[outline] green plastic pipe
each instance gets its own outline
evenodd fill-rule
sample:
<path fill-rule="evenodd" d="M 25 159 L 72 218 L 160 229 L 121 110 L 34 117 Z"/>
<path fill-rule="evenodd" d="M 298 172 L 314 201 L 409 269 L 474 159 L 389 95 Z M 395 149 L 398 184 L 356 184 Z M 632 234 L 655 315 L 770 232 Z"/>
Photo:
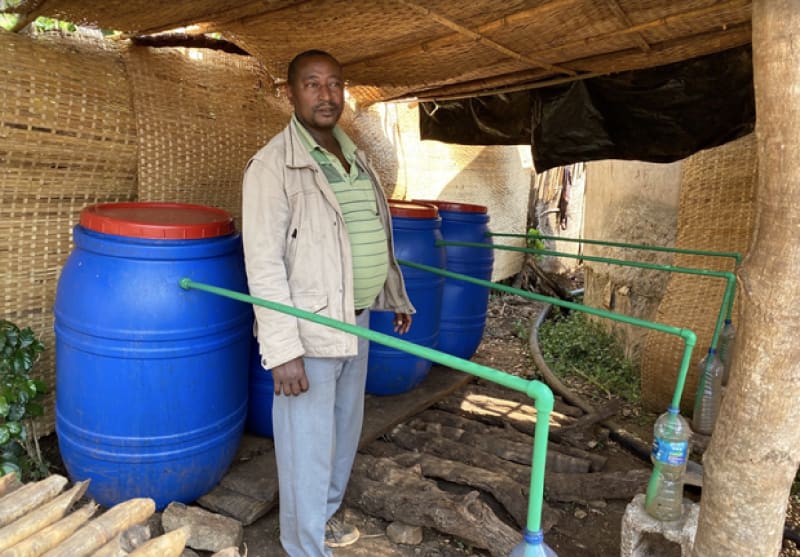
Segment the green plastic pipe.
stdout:
<path fill-rule="evenodd" d="M 551 240 L 615 247 L 644 250 L 716 257 L 733 258 L 737 268 L 741 263 L 742 255 L 737 252 L 722 252 L 670 247 L 628 243 L 589 239 L 573 238 L 540 234 L 498 233 L 488 232 L 486 236 L 510 237 Z"/>
<path fill-rule="evenodd" d="M 726 286 L 712 336 L 710 347 L 716 351 L 720 334 L 726 317 L 730 318 L 734 301 L 736 280 L 732 272 L 680 267 L 635 261 L 629 261 L 597 256 L 581 255 L 535 248 L 512 246 L 498 244 L 436 241 L 437 246 L 457 245 L 458 246 L 505 250 L 559 257 L 564 257 L 653 270 L 714 277 L 726 279 Z M 695 396 L 694 406 L 697 407 L 705 389 L 708 369 L 704 369 L 700 376 Z M 707 362 L 707 366 L 711 366 L 712 362 L 710 358 Z"/>
<path fill-rule="evenodd" d="M 492 289 L 517 295 L 522 297 L 621 322 L 674 335 L 680 337 L 684 343 L 684 348 L 674 392 L 670 407 L 678 412 L 693 349 L 696 343 L 696 336 L 694 332 L 688 329 L 680 328 L 644 320 L 566 301 L 558 298 L 549 297 L 523 290 L 426 265 L 404 260 L 397 260 L 402 265 L 450 278 L 467 282 Z M 661 466 L 660 462 L 655 462 L 646 493 L 646 505 L 650 503 L 657 490 L 658 478 L 660 474 Z M 465 245 L 471 243 L 440 242 L 449 245 Z M 491 247 L 491 245 L 479 243 L 473 247 Z"/>
<path fill-rule="evenodd" d="M 635 261 L 629 261 L 597 256 L 581 255 L 542 249 L 473 242 L 453 242 L 438 240 L 436 246 L 454 246 L 503 250 L 560 257 L 564 257 L 653 270 L 714 277 L 726 279 L 726 285 L 711 341 L 711 348 L 717 349 L 718 339 L 723 326 L 726 315 L 732 305 L 736 282 L 735 276 L 732 272 L 680 267 Z"/>
<path fill-rule="evenodd" d="M 238 292 L 183 278 L 178 283 L 184 290 L 195 289 L 284 313 L 347 332 L 352 334 L 476 376 L 525 394 L 534 400 L 537 413 L 533 444 L 532 467 L 526 528 L 531 531 L 541 530 L 542 509 L 544 488 L 544 476 L 550 417 L 554 404 L 554 397 L 551 390 L 545 383 L 535 380 L 527 380 L 510 374 L 382 333 L 282 304 L 254 297 Z"/>

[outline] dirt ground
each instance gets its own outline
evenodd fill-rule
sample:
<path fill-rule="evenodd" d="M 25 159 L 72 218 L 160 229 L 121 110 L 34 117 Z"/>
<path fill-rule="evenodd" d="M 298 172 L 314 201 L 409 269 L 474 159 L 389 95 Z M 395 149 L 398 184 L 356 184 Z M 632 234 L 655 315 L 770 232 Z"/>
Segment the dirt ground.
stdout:
<path fill-rule="evenodd" d="M 545 536 L 545 540 L 560 557 L 610 557 L 619 555 L 620 525 L 628 500 L 602 500 L 580 503 L 549 503 L 561 513 L 558 521 Z M 529 351 L 528 336 L 531 324 L 542 308 L 540 304 L 508 297 L 493 297 L 490 302 L 484 339 L 472 360 L 522 377 L 534 377 L 535 369 Z M 362 536 L 355 545 L 334 551 L 336 557 L 489 557 L 489 552 L 471 547 L 463 541 L 429 528 L 423 528 L 423 541 L 417 545 L 399 545 L 389 540 L 386 534 L 387 521 L 367 515 L 346 504 L 343 510 L 346 519 L 358 526 Z M 244 539 L 248 557 L 272 557 L 285 555 L 279 544 L 278 514 L 276 509 L 244 529 Z M 608 438 L 607 429 L 597 426 L 586 440 L 586 450 L 608 458 L 605 471 L 626 470 L 647 466 L 644 462 Z M 645 412 L 635 404 L 623 403 L 614 420 L 649 444 L 652 438 L 652 425 L 656 416 Z M 598 399 L 596 387 L 576 379 L 566 381 L 568 386 L 586 398 L 595 397 L 594 402 L 600 405 L 607 399 Z M 788 508 L 789 523 L 796 531 L 800 531 L 800 502 L 795 498 Z M 785 540 L 781 557 L 800 557 L 800 552 L 794 542 Z M 57 455 L 51 452 L 52 472 L 64 473 Z M 687 497 L 699 499 L 699 488 L 687 488 Z M 203 557 L 211 554 L 198 552 Z M 680 554 L 676 545 L 676 555 Z"/>

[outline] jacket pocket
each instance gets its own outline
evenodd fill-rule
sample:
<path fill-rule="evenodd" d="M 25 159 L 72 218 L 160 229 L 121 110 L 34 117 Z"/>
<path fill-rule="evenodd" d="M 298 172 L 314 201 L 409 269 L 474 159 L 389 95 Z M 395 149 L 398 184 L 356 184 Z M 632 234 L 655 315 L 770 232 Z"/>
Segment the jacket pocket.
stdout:
<path fill-rule="evenodd" d="M 292 297 L 295 307 L 313 313 L 317 313 L 328 307 L 328 296 L 320 293 L 301 293 L 295 295 Z"/>

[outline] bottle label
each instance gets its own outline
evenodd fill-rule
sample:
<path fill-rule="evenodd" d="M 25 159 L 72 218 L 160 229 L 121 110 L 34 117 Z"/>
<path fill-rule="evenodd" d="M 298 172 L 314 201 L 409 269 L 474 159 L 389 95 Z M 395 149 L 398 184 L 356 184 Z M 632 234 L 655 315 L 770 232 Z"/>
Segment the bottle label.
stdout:
<path fill-rule="evenodd" d="M 652 454 L 655 461 L 665 464 L 678 466 L 682 465 L 686 462 L 688 454 L 688 441 L 668 441 L 660 438 L 656 438 L 653 443 Z"/>

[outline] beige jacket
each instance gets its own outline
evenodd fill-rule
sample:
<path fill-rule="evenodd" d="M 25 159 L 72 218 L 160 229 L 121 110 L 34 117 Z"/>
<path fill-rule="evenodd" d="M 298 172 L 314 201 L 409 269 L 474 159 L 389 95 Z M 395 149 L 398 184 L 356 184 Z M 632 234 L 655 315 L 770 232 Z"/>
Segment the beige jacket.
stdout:
<path fill-rule="evenodd" d="M 291 124 L 251 158 L 246 167 L 243 186 L 243 240 L 247 275 L 250 294 L 256 297 L 292 306 L 354 324 L 355 316 L 351 250 L 347 230 L 336 198 L 318 164 L 313 160 Z M 300 356 L 323 357 L 351 357 L 357 353 L 357 337 L 336 329 L 257 306 L 255 310 L 258 338 L 264 367 L 271 368 Z M 399 266 L 394 257 L 390 216 L 385 196 L 374 172 L 368 165 L 362 152 L 357 151 L 357 158 L 372 178 L 380 217 L 388 234 L 390 261 L 387 280 L 372 309 L 414 314 L 414 309 L 407 295 Z"/>

